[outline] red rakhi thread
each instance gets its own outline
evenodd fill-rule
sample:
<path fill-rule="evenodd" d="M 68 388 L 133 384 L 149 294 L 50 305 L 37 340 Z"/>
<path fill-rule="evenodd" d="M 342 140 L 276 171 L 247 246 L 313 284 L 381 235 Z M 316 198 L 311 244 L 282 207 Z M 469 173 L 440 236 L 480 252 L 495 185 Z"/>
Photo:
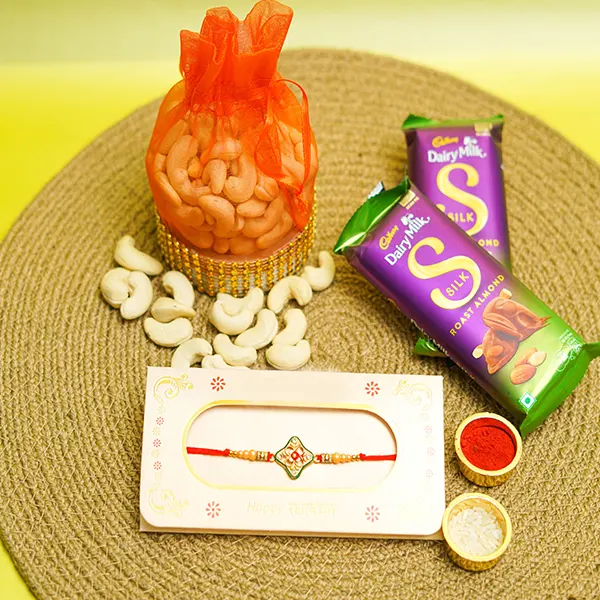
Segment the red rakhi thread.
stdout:
<path fill-rule="evenodd" d="M 352 462 L 363 462 L 396 461 L 397 454 L 378 455 L 335 453 L 326 453 L 314 454 L 304 446 L 297 436 L 292 436 L 286 445 L 276 453 L 258 450 L 244 450 L 218 449 L 195 447 L 188 446 L 186 449 L 188 454 L 193 455 L 218 456 L 261 462 L 274 462 L 282 466 L 290 478 L 297 479 L 305 468 L 311 464 L 340 464 Z"/>

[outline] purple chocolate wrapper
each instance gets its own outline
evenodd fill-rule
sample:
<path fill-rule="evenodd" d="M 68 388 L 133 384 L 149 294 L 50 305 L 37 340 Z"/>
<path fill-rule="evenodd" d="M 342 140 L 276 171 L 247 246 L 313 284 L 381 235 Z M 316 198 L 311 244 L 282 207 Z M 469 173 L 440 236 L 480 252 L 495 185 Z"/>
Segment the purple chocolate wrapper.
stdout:
<path fill-rule="evenodd" d="M 412 115 L 403 124 L 407 143 L 409 175 L 412 182 L 441 210 L 498 260 L 510 269 L 510 254 L 502 166 L 501 148 L 503 120 L 501 116 L 479 121 L 435 121 Z"/>
<path fill-rule="evenodd" d="M 345 255 L 349 263 L 388 298 L 463 369 L 522 422 L 520 431 L 525 435 L 537 426 L 570 394 L 584 374 L 591 360 L 600 354 L 600 343 L 585 344 L 583 338 L 461 229 L 436 208 L 434 204 L 406 179 L 402 184 L 368 200 L 357 210 L 344 229 L 335 247 L 336 253 Z"/>

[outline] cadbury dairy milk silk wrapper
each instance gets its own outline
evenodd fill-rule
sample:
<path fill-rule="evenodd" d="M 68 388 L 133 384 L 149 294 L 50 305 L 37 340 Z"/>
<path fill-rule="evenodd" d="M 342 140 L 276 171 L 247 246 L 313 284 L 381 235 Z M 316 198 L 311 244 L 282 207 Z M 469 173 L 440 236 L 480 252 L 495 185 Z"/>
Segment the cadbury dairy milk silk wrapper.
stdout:
<path fill-rule="evenodd" d="M 386 296 L 452 359 L 521 422 L 520 429 L 525 436 L 547 418 L 575 388 L 584 375 L 592 359 L 600 355 L 600 343 L 586 344 L 581 336 L 531 292 L 502 265 L 437 208 L 435 204 L 406 179 L 400 185 L 367 200 L 348 221 L 334 249 L 337 254 L 343 254 L 351 265 Z"/>
<path fill-rule="evenodd" d="M 501 149 L 503 117 L 499 115 L 488 119 L 452 121 L 437 121 L 410 114 L 403 124 L 408 152 L 408 174 L 412 182 L 444 213 L 506 267 L 510 270 L 510 252 L 503 178 Z M 428 338 L 420 337 L 415 347 L 415 353 L 433 356 L 444 355 Z"/>

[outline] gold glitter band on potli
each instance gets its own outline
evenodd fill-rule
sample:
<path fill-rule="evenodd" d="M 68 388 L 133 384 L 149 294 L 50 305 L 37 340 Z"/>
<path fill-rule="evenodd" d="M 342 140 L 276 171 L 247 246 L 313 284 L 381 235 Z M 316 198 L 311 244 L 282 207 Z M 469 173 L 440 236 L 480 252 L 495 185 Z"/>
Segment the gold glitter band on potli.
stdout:
<path fill-rule="evenodd" d="M 265 291 L 270 290 L 276 282 L 284 277 L 299 273 L 305 264 L 314 241 L 316 213 L 316 197 L 310 219 L 304 230 L 300 232 L 283 247 L 270 256 L 258 259 L 241 260 L 231 257 L 220 259 L 203 255 L 176 238 L 169 230 L 156 212 L 157 233 L 159 246 L 170 269 L 181 271 L 190 279 L 198 290 L 214 297 L 218 292 L 225 292 L 237 297 L 243 296 L 253 287 L 260 287 Z"/>

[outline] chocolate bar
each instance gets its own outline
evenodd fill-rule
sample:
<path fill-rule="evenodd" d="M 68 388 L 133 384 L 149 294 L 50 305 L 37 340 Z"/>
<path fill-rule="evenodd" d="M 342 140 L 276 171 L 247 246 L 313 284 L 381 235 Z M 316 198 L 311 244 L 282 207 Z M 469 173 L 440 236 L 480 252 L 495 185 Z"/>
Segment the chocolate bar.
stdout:
<path fill-rule="evenodd" d="M 345 256 L 351 265 L 386 296 L 453 360 L 520 421 L 520 432 L 525 436 L 546 419 L 575 388 L 584 375 L 592 359 L 600 355 L 600 342 L 586 344 L 583 338 L 457 225 L 444 215 L 430 200 L 406 179 L 400 185 L 367 200 L 355 213 L 343 230 L 333 251 Z"/>
<path fill-rule="evenodd" d="M 510 270 L 510 255 L 501 152 L 503 117 L 499 115 L 487 119 L 438 121 L 410 114 L 403 124 L 408 152 L 408 174 L 413 182 L 435 205 L 468 234 L 476 240 L 478 244 Z M 415 353 L 431 356 L 443 356 L 442 352 L 428 339 L 420 337 L 414 349 Z"/>

